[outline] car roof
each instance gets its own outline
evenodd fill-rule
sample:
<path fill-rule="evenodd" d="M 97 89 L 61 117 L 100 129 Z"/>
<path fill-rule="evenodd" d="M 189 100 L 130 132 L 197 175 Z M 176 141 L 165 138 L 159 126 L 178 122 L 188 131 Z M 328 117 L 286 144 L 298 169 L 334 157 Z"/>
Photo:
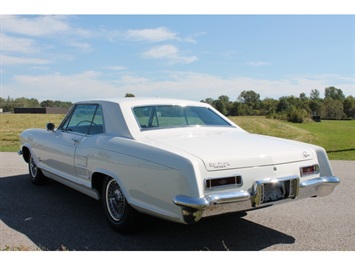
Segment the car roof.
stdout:
<path fill-rule="evenodd" d="M 135 97 L 124 97 L 120 98 L 107 98 L 92 100 L 84 101 L 80 101 L 75 104 L 92 103 L 106 103 L 104 102 L 116 103 L 122 106 L 130 106 L 155 105 L 166 105 L 164 104 L 173 105 L 185 105 L 202 106 L 206 106 L 206 104 L 201 102 L 194 101 L 181 99 L 161 98 L 155 98 Z"/>

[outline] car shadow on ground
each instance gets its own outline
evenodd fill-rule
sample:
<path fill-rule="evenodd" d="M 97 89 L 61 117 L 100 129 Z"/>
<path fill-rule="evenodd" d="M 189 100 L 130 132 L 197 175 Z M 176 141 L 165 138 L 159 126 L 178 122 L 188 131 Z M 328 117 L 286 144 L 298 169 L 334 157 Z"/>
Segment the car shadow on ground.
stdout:
<path fill-rule="evenodd" d="M 202 219 L 199 223 L 192 225 L 176 224 L 151 217 L 143 216 L 141 228 L 134 234 L 122 235 L 112 230 L 106 222 L 101 206 L 99 202 L 51 180 L 46 186 L 35 186 L 31 184 L 27 175 L 20 175 L 0 178 L 0 219 L 11 229 L 23 234 L 43 250 L 55 250 L 98 251 L 102 250 L 109 251 L 220 251 L 228 250 L 235 251 L 253 251 L 262 250 L 270 246 L 278 244 L 291 244 L 296 241 L 293 237 L 283 233 L 252 222 L 242 218 L 236 213 Z"/>

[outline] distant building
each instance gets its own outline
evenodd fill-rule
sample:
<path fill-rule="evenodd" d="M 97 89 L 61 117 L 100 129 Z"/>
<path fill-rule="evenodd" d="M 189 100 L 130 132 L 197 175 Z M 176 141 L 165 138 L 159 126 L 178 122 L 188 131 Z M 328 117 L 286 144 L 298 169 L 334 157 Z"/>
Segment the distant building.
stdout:
<path fill-rule="evenodd" d="M 68 108 L 52 107 L 46 107 L 42 108 L 14 108 L 14 113 L 17 114 L 66 114 L 69 110 Z"/>

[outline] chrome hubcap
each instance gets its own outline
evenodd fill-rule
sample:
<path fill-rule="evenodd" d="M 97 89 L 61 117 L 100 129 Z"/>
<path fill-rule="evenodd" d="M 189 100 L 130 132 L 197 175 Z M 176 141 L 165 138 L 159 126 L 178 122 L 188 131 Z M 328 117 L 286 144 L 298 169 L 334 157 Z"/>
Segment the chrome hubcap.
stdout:
<path fill-rule="evenodd" d="M 106 203 L 107 209 L 112 219 L 116 221 L 120 221 L 123 217 L 124 216 L 125 204 L 125 198 L 119 186 L 116 181 L 112 179 L 108 183 L 106 187 Z"/>
<path fill-rule="evenodd" d="M 30 167 L 31 177 L 36 177 L 37 173 L 38 169 L 37 171 L 37 166 L 34 162 L 32 156 L 30 158 Z"/>

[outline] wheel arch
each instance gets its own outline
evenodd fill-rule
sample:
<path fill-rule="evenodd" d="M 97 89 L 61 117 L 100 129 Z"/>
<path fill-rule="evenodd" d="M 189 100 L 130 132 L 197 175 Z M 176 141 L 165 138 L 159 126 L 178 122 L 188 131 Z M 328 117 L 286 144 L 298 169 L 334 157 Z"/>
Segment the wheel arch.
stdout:
<path fill-rule="evenodd" d="M 27 146 L 23 146 L 22 149 L 22 156 L 25 162 L 28 163 L 29 163 L 29 157 L 30 151 L 28 147 Z"/>
<path fill-rule="evenodd" d="M 107 178 L 111 178 L 115 179 L 118 184 L 122 190 L 128 202 L 128 192 L 125 187 L 122 183 L 120 179 L 116 174 L 109 172 L 106 171 L 102 169 L 97 169 L 92 175 L 92 181 L 91 183 L 92 189 L 96 190 L 101 198 L 102 197 L 101 192 L 102 194 L 102 188 L 104 184 L 105 179 Z"/>
<path fill-rule="evenodd" d="M 96 190 L 97 191 L 100 198 L 102 197 L 101 193 L 105 178 L 109 176 L 108 175 L 100 172 L 94 172 L 92 176 L 92 189 Z"/>

